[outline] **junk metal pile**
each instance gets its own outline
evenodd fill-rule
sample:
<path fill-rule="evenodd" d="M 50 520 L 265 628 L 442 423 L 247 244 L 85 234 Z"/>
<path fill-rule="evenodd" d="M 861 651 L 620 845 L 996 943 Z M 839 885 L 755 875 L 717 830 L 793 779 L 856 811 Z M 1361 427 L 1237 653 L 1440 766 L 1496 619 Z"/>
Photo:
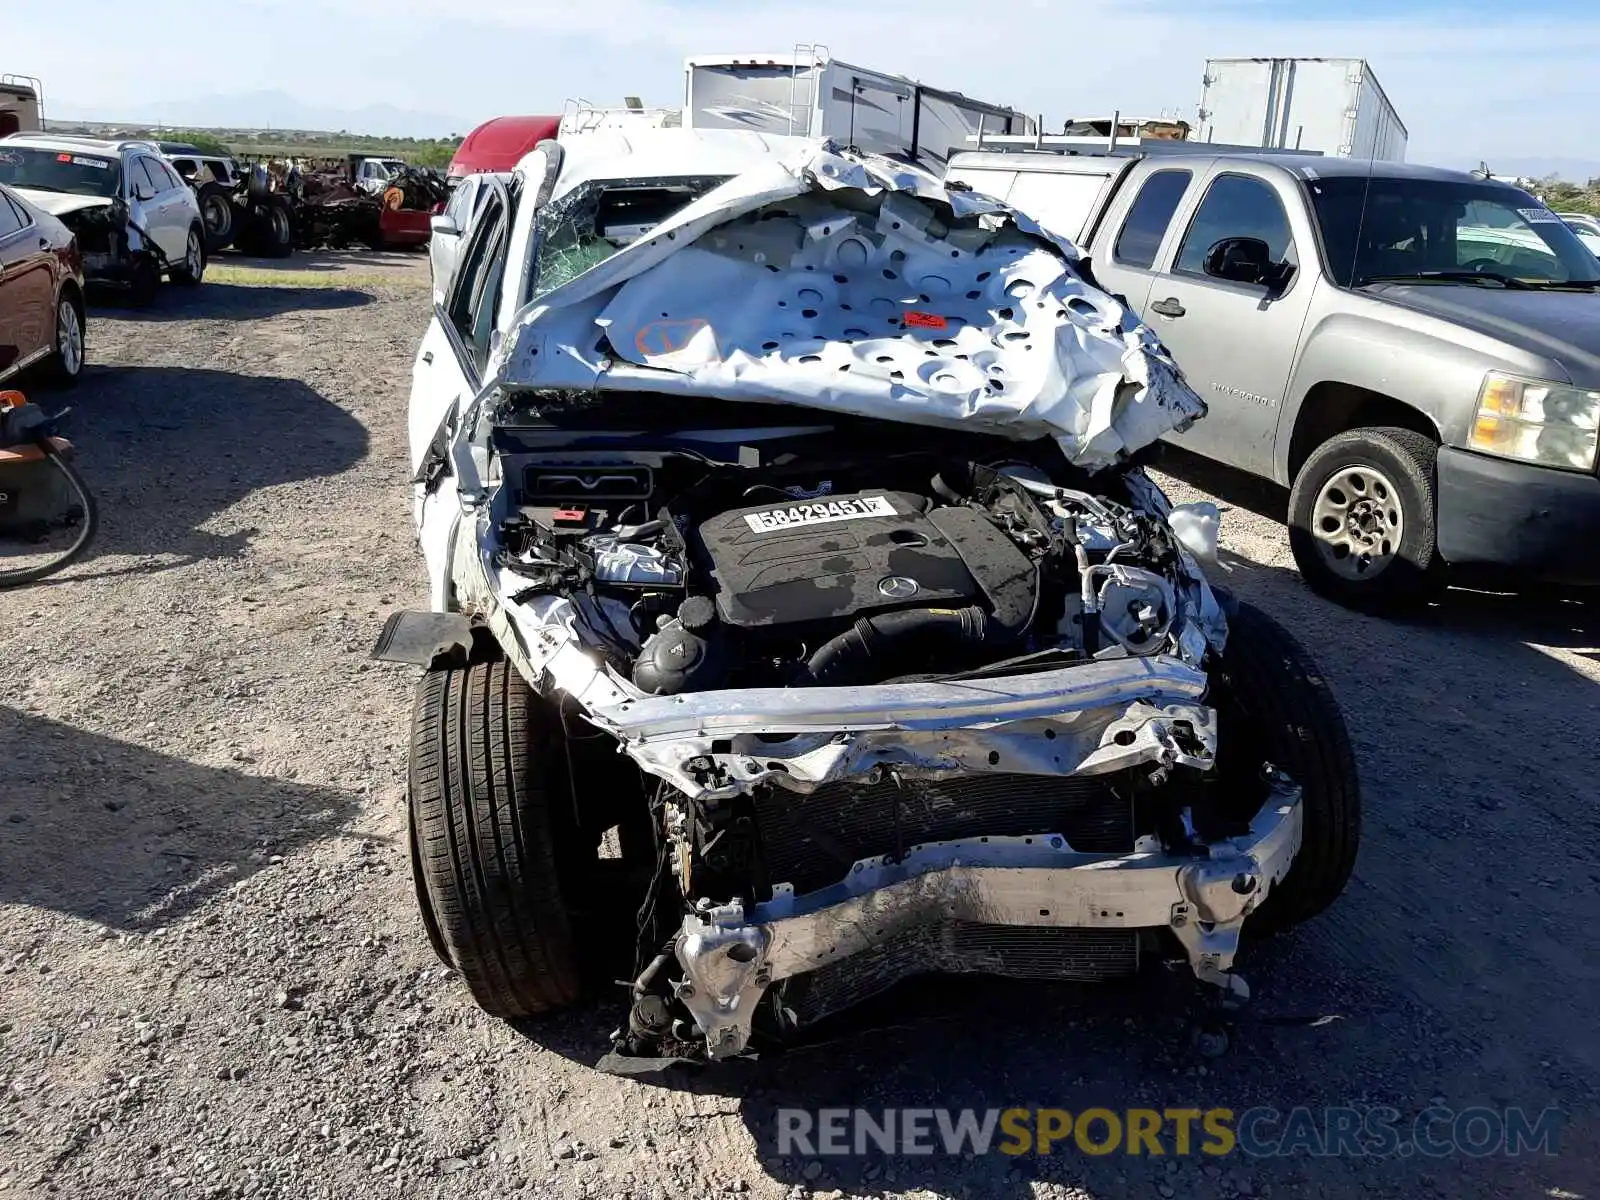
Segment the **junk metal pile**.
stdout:
<path fill-rule="evenodd" d="M 428 236 L 427 215 L 441 211 L 449 196 L 443 177 L 436 172 L 398 164 L 377 191 L 358 186 L 347 163 L 331 160 L 313 164 L 309 170 L 291 168 L 280 175 L 282 189 L 289 202 L 296 246 L 307 249 L 325 246 L 338 250 L 357 244 L 378 250 L 394 243 L 416 244 Z M 405 234 L 397 233 L 397 223 L 415 213 L 424 219 L 405 221 Z"/>
<path fill-rule="evenodd" d="M 289 160 L 209 155 L 183 143 L 163 143 L 161 148 L 196 192 L 204 218 L 208 253 L 232 246 L 246 253 L 282 258 L 299 249 L 417 245 L 427 240 L 430 216 L 442 210 L 449 196 L 445 180 L 439 172 L 411 166 L 397 159 L 380 159 L 365 154 Z"/>

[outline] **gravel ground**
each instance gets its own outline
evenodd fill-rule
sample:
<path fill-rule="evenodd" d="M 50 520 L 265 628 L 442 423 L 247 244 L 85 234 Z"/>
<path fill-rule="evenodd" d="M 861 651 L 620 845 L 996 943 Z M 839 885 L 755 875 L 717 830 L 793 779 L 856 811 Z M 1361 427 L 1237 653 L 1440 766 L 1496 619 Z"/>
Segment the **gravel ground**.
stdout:
<path fill-rule="evenodd" d="M 355 286 L 207 286 L 142 314 L 101 307 L 90 315 L 91 373 L 75 396 L 70 428 L 106 513 L 99 547 L 64 577 L 0 599 L 0 1195 L 340 1197 L 792 1195 L 1593 1197 L 1600 1194 L 1600 950 L 1600 790 L 1594 785 L 1600 630 L 1596 610 L 1554 599 L 1457 593 L 1427 618 L 1393 624 L 1345 613 L 1311 596 L 1294 577 L 1281 524 L 1282 496 L 1188 464 L 1173 491 L 1221 495 L 1230 585 L 1295 628 L 1327 670 L 1345 707 L 1365 778 L 1366 837 L 1355 883 L 1332 914 L 1244 961 L 1257 998 L 1229 1057 L 1202 1066 L 1186 1053 L 1182 984 L 1103 990 L 928 981 L 830 1031 L 830 1042 L 662 1085 L 601 1076 L 590 1068 L 619 1012 L 600 1006 L 521 1030 L 482 1017 L 431 955 L 413 911 L 401 803 L 411 671 L 367 662 L 366 650 L 388 610 L 424 601 L 409 525 L 404 438 L 408 368 L 426 317 L 426 267 L 422 259 Z M 1092 1157 L 806 1161 L 777 1155 L 775 1109 L 787 1106 L 1247 1107 L 1388 1104 L 1408 1114 L 1437 1103 L 1567 1111 L 1559 1157 L 1184 1159 Z"/>

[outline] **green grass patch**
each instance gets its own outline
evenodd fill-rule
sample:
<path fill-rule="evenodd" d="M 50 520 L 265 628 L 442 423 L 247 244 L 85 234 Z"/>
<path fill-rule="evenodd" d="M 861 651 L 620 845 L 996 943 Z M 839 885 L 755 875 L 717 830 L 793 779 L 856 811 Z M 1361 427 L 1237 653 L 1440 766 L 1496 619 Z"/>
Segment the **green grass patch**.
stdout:
<path fill-rule="evenodd" d="M 428 278 L 407 272 L 341 271 L 294 269 L 281 270 L 213 263 L 207 265 L 206 282 L 234 285 L 340 289 L 354 289 L 374 287 L 390 287 L 406 289 L 420 289 L 428 286 Z"/>

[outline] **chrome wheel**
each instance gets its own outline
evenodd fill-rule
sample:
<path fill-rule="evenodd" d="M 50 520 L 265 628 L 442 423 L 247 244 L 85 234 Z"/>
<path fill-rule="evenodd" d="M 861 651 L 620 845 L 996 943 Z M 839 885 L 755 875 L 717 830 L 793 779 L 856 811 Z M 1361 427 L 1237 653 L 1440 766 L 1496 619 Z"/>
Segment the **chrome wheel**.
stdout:
<path fill-rule="evenodd" d="M 1353 581 L 1367 581 L 1382 573 L 1398 554 L 1404 532 L 1404 516 L 1399 496 L 1392 482 L 1374 467 L 1353 464 L 1336 472 L 1322 486 L 1313 508 L 1312 529 L 1320 555 L 1334 574 Z"/>
<path fill-rule="evenodd" d="M 184 270 L 188 277 L 198 280 L 203 272 L 203 249 L 200 235 L 195 231 L 191 230 L 188 240 L 184 264 Z"/>
<path fill-rule="evenodd" d="M 75 305 L 68 299 L 64 298 L 59 302 L 57 316 L 56 348 L 62 373 L 70 377 L 75 377 L 81 369 L 84 361 L 84 343 L 83 328 Z"/>

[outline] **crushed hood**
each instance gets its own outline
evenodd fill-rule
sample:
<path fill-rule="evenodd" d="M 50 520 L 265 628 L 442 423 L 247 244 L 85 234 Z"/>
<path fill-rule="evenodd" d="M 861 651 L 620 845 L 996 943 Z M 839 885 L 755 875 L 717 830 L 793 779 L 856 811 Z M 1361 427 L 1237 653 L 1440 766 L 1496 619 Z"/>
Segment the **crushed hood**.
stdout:
<path fill-rule="evenodd" d="M 497 384 L 545 389 L 622 390 L 784 403 L 896 421 L 978 428 L 1022 438 L 1054 436 L 1071 462 L 1091 470 L 1107 466 L 1204 414 L 1205 407 L 1151 332 L 1123 305 L 1084 281 L 1075 247 L 994 201 L 941 187 L 922 171 L 807 141 L 715 189 L 650 232 L 522 309 L 492 368 Z M 558 195 L 541 219 L 550 221 L 564 201 Z"/>
<path fill-rule="evenodd" d="M 21 188 L 13 188 L 14 191 L 36 207 L 56 217 L 93 208 L 109 208 L 113 202 L 110 198 Z"/>

